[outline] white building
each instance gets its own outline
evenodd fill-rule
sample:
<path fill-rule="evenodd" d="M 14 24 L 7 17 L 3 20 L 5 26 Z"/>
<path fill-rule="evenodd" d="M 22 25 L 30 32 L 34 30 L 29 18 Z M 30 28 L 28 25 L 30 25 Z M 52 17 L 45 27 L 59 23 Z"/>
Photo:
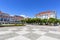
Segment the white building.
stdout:
<path fill-rule="evenodd" d="M 19 21 L 24 19 L 24 17 L 15 15 L 16 16 L 10 16 L 9 14 L 5 13 L 4 13 L 0 11 L 0 24 L 7 24 L 11 23 L 10 24 L 15 23 L 19 23 L 21 22 Z"/>
<path fill-rule="evenodd" d="M 45 19 L 53 18 L 57 18 L 56 13 L 55 11 L 44 11 L 46 12 L 42 12 L 38 14 L 36 14 L 37 19 L 38 18 Z"/>

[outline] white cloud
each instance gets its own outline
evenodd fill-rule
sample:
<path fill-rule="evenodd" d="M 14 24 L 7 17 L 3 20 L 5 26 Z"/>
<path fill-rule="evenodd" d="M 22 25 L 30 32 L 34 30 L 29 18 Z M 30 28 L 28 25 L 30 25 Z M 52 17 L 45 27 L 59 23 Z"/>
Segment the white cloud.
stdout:
<path fill-rule="evenodd" d="M 15 15 L 11 15 L 9 16 L 13 16 Z"/>
<path fill-rule="evenodd" d="M 26 18 L 29 16 L 23 15 L 19 15 Z"/>

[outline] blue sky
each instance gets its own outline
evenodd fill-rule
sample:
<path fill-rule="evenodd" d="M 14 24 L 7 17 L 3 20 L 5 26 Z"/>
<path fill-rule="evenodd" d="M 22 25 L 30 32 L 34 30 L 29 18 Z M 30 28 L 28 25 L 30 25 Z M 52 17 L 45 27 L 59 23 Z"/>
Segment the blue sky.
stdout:
<path fill-rule="evenodd" d="M 34 17 L 35 15 L 36 14 L 43 11 L 51 10 L 55 10 L 57 13 L 58 18 L 60 18 L 60 0 L 0 0 L 0 10 L 7 13 L 11 15 L 23 15 L 31 17 Z"/>

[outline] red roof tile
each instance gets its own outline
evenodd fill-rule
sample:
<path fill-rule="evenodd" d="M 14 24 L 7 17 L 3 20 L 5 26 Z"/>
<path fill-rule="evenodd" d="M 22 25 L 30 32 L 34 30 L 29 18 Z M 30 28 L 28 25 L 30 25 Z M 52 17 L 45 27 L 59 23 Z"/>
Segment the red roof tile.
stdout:
<path fill-rule="evenodd" d="M 38 14 L 35 15 L 38 16 L 46 14 L 49 14 L 54 11 L 44 11 L 46 12 L 42 12 Z"/>

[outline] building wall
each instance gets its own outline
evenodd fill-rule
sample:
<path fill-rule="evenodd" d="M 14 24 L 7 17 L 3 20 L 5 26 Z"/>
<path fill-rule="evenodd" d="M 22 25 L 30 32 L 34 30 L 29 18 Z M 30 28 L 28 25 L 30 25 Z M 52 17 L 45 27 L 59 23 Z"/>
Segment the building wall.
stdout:
<path fill-rule="evenodd" d="M 4 13 L 0 11 L 0 24 L 4 24 L 13 23 L 20 23 L 17 21 L 19 21 L 25 18 L 22 17 L 20 16 L 11 16 L 8 14 Z"/>
<path fill-rule="evenodd" d="M 37 18 L 46 19 L 53 18 L 57 18 L 56 15 L 57 14 L 53 11 L 54 12 L 46 12 L 39 14 L 36 15 Z"/>

